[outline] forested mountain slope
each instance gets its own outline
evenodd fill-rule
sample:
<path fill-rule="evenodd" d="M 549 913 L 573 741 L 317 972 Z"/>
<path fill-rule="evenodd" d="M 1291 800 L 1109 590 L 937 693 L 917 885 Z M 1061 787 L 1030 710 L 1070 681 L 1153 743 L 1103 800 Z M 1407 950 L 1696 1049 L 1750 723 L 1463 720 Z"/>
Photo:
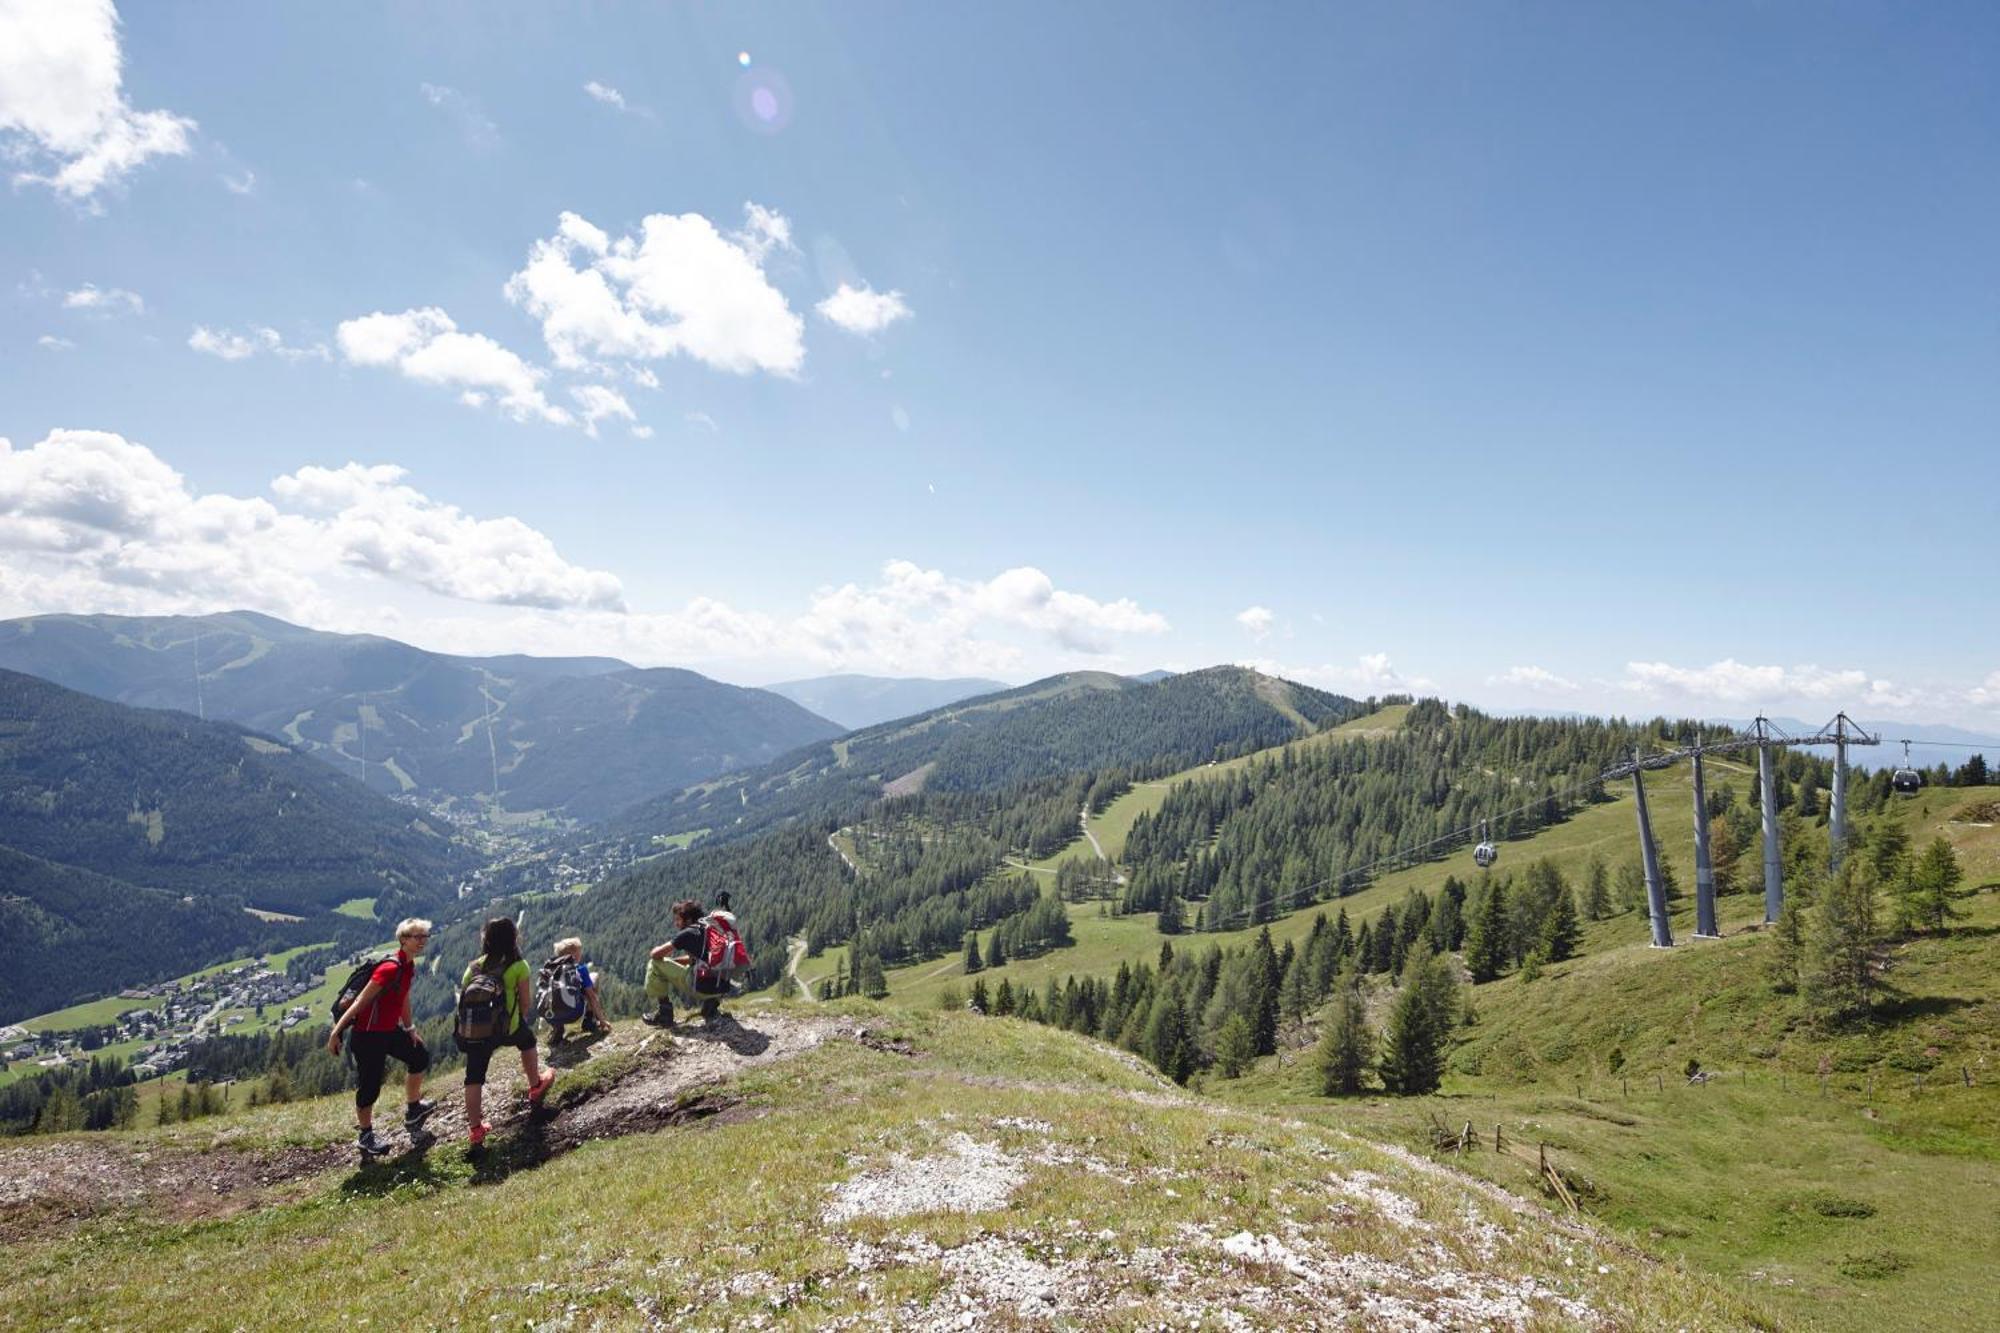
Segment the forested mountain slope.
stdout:
<path fill-rule="evenodd" d="M 885 794 L 992 791 L 1037 778 L 1115 767 L 1142 774 L 1170 772 L 1200 760 L 1235 755 L 1308 735 L 1361 709 L 1354 701 L 1237 667 L 1216 667 L 1147 684 L 1106 673 L 1070 673 L 877 726 L 790 754 L 765 767 L 638 805 L 612 821 L 614 833 L 636 838 L 703 828 L 744 832 L 793 816 L 845 820 L 869 800 Z"/>
<path fill-rule="evenodd" d="M 223 896 L 192 897 L 169 891 L 139 887 L 74 867 L 57 865 L 0 846 L 0 954 L 12 959 L 42 961 L 0 969 L 0 1025 L 123 988 L 178 976 L 220 958 L 244 955 L 301 941 L 307 933 L 295 924 L 265 921 L 244 911 L 241 899 Z"/>
<path fill-rule="evenodd" d="M 136 884 L 198 896 L 235 896 L 272 911 L 309 911 L 394 890 L 427 900 L 443 893 L 454 855 L 445 829 L 318 763 L 230 723 L 202 722 L 184 713 L 124 707 L 14 672 L 0 672 L 0 844 L 45 860 L 74 865 Z"/>
<path fill-rule="evenodd" d="M 455 657 L 374 636 L 321 633 L 248 611 L 198 617 L 44 616 L 0 623 L 0 667 L 24 671 L 106 699 L 228 719 L 281 738 L 388 793 L 415 791 L 434 798 L 493 798 L 509 810 L 556 809 L 587 819 L 716 773 L 758 764 L 809 741 L 837 735 L 841 728 L 767 692 L 735 687 L 687 671 L 641 671 L 609 658 Z"/>

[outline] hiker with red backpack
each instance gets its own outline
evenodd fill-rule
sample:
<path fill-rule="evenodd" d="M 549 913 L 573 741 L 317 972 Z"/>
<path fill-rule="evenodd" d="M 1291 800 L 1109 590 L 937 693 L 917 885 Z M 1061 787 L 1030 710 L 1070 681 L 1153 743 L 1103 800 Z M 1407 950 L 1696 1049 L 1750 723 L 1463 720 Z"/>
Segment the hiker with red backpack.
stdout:
<path fill-rule="evenodd" d="M 711 1022 L 717 1017 L 721 1000 L 737 993 L 731 983 L 734 975 L 749 968 L 750 958 L 730 909 L 728 894 L 719 895 L 717 911 L 704 915 L 701 904 L 689 899 L 676 904 L 673 910 L 677 931 L 670 940 L 650 951 L 646 982 L 647 993 L 657 1000 L 658 1009 L 641 1020 L 653 1026 L 674 1027 L 673 999 L 678 994 L 685 1006 L 700 1008 L 703 1018 Z"/>
<path fill-rule="evenodd" d="M 482 954 L 467 966 L 459 989 L 454 1030 L 456 1045 L 466 1055 L 464 1098 L 470 1142 L 474 1149 L 481 1148 L 492 1127 L 483 1117 L 483 1089 L 493 1054 L 508 1046 L 519 1050 L 531 1105 L 538 1109 L 555 1076 L 555 1071 L 541 1072 L 534 1033 L 529 967 L 520 951 L 515 920 L 499 916 L 486 922 L 481 937 Z"/>
<path fill-rule="evenodd" d="M 357 1069 L 356 1113 L 359 1146 L 364 1159 L 384 1155 L 389 1149 L 373 1128 L 373 1108 L 381 1090 L 389 1058 L 397 1058 L 407 1068 L 405 1128 L 413 1148 L 422 1148 L 435 1139 L 424 1126 L 436 1104 L 421 1097 L 424 1075 L 430 1065 L 430 1055 L 411 1021 L 409 1000 L 416 959 L 425 949 L 433 927 L 430 921 L 410 917 L 397 926 L 398 951 L 394 956 L 356 967 L 333 1004 L 334 1021 L 327 1044 L 328 1052 L 339 1055 L 343 1034 L 351 1032 L 349 1043 Z"/>

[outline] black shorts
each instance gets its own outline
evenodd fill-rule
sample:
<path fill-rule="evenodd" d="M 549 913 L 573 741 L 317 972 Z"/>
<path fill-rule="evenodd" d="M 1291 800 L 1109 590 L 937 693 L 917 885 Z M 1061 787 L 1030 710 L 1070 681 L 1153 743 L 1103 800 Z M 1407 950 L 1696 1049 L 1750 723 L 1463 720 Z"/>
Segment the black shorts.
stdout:
<path fill-rule="evenodd" d="M 413 1033 L 400 1027 L 386 1032 L 349 1030 L 349 1047 L 357 1067 L 358 1082 L 356 1100 L 357 1106 L 370 1107 L 377 1099 L 385 1076 L 387 1061 L 392 1056 L 404 1063 L 409 1073 L 418 1074 L 428 1070 L 431 1060 L 429 1052 L 415 1037 Z"/>
<path fill-rule="evenodd" d="M 532 1050 L 536 1045 L 536 1039 L 531 1025 L 522 1022 L 508 1036 L 491 1041 L 469 1042 L 454 1038 L 466 1058 L 464 1083 L 468 1086 L 482 1086 L 486 1080 L 491 1059 L 497 1051 L 509 1048 Z"/>

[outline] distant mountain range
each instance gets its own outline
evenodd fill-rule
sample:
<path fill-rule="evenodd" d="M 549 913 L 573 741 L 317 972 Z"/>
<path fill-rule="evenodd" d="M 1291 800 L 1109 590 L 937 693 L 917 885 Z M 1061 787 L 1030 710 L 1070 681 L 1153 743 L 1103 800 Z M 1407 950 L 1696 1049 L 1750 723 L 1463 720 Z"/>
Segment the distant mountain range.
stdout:
<path fill-rule="evenodd" d="M 770 685 L 763 687 L 849 729 L 856 730 L 899 718 L 908 717 L 963 700 L 1008 689 L 1007 683 L 979 678 L 934 679 L 881 677 L 855 674 L 838 674 Z"/>
<path fill-rule="evenodd" d="M 308 757 L 232 723 L 203 721 L 184 713 L 126 707 L 11 671 L 0 671 L 0 954 L 36 964 L 0 970 L 0 1019 L 49 1009 L 109 987 L 172 976 L 256 945 L 333 939 L 356 927 L 374 936 L 380 928 L 331 914 L 348 899 L 373 898 L 387 918 L 444 900 L 463 855 L 445 827 Z"/>
<path fill-rule="evenodd" d="M 844 728 L 774 693 L 728 685 L 682 669 L 641 670 L 612 658 L 465 657 L 434 653 L 383 637 L 322 633 L 249 611 L 197 617 L 46 616 L 0 622 L 0 665 L 117 702 L 227 719 L 280 738 L 387 793 L 413 791 L 438 799 L 493 800 L 506 810 L 548 809 L 592 821 L 649 796 L 767 761 L 804 744 L 838 735 Z"/>
<path fill-rule="evenodd" d="M 1074 672 L 950 704 L 799 749 L 763 766 L 638 804 L 611 822 L 613 836 L 634 838 L 704 829 L 744 833 L 793 816 L 844 817 L 870 799 L 925 790 L 984 791 L 1034 777 L 1116 766 L 1173 768 L 1310 734 L 1361 710 L 1355 701 L 1238 667 L 1217 667 L 1168 677 L 1152 684 L 1105 672 Z"/>

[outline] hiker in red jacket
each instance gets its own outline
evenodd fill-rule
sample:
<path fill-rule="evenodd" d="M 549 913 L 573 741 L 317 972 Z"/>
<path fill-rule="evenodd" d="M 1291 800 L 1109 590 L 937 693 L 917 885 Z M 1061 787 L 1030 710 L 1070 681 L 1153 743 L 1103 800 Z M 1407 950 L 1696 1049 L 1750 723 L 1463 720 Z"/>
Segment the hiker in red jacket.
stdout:
<path fill-rule="evenodd" d="M 373 1108 L 382 1086 L 391 1055 L 406 1065 L 406 1098 L 405 1127 L 413 1146 L 422 1146 L 434 1137 L 423 1127 L 436 1105 L 421 1096 L 424 1074 L 432 1060 L 410 1017 L 410 995 L 415 959 L 423 953 L 433 928 L 429 920 L 410 918 L 397 925 L 398 954 L 377 964 L 366 985 L 333 1024 L 326 1048 L 338 1056 L 343 1032 L 352 1028 L 351 1047 L 357 1069 L 356 1114 L 359 1144 L 364 1155 L 379 1156 L 388 1149 L 373 1129 Z"/>

